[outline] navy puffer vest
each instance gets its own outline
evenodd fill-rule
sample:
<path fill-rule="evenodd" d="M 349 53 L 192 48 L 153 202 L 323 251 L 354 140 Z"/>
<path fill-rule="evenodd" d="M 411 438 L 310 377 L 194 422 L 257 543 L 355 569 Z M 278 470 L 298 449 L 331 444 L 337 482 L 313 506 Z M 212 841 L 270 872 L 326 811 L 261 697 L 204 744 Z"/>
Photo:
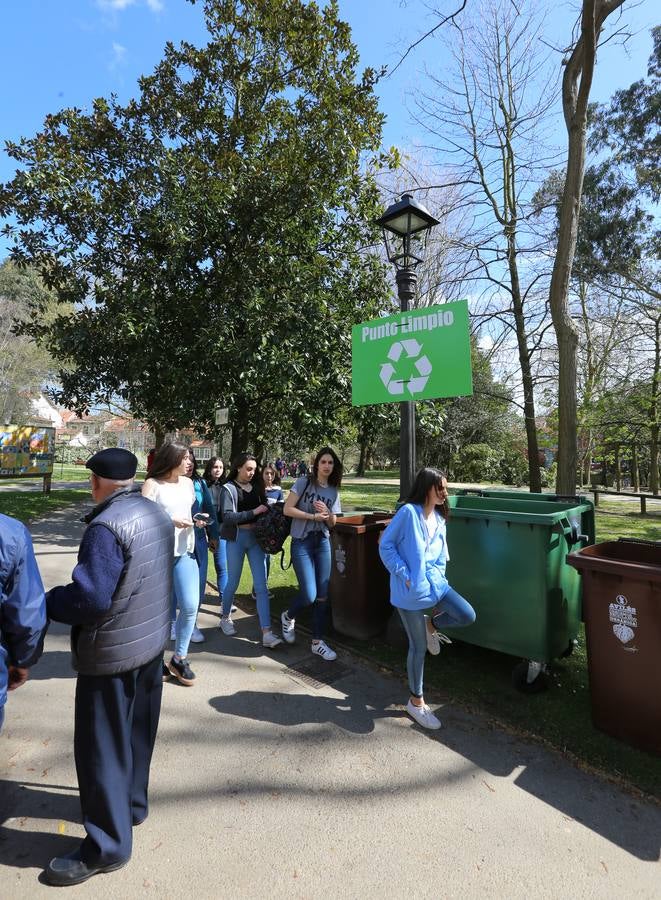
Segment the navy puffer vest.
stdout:
<path fill-rule="evenodd" d="M 174 527 L 171 519 L 159 505 L 141 495 L 139 486 L 119 489 L 93 510 L 87 520 L 97 526 L 102 525 L 111 530 L 122 547 L 125 565 L 114 593 L 110 609 L 94 624 L 77 626 L 72 629 L 73 666 L 79 673 L 87 675 L 113 675 L 132 670 L 152 660 L 163 651 L 169 639 L 170 627 L 170 610 L 174 556 Z"/>

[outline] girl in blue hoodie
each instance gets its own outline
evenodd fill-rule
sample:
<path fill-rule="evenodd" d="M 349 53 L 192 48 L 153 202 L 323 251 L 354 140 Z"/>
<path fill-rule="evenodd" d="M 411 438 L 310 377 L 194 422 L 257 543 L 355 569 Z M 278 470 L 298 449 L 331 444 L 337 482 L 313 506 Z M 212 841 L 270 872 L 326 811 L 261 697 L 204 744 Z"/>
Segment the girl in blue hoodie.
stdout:
<path fill-rule="evenodd" d="M 445 626 L 459 627 L 472 624 L 475 620 L 475 613 L 471 605 L 448 585 L 445 573 L 449 554 L 447 548 L 446 523 L 449 513 L 447 482 L 443 473 L 434 468 L 423 468 L 418 472 L 409 497 L 384 531 L 379 546 L 380 557 L 390 573 L 391 604 L 397 608 L 409 640 L 407 666 L 410 694 L 407 711 L 418 724 L 429 729 L 438 729 L 442 724 L 424 702 L 423 691 L 424 658 L 427 650 L 436 656 L 440 651 L 440 641 L 435 629 Z"/>

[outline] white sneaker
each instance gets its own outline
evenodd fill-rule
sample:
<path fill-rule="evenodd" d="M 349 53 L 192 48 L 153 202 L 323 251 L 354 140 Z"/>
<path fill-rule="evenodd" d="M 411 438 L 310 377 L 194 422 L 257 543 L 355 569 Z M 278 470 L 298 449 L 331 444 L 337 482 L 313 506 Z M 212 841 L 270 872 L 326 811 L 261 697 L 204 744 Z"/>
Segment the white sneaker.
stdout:
<path fill-rule="evenodd" d="M 199 628 L 195 626 L 190 639 L 192 643 L 202 643 L 206 640 L 204 635 Z"/>
<path fill-rule="evenodd" d="M 219 627 L 225 635 L 231 636 L 236 634 L 236 629 L 232 620 L 230 616 L 226 617 L 221 617 Z"/>
<path fill-rule="evenodd" d="M 336 659 L 337 655 L 325 642 L 320 640 L 321 641 L 311 643 L 311 649 L 312 653 L 317 654 L 327 661 L 332 661 Z"/>
<path fill-rule="evenodd" d="M 430 620 L 429 616 L 424 615 L 426 632 L 427 651 L 432 655 L 438 655 L 440 652 L 440 641 L 438 635 L 435 630 L 431 632 L 428 627 Z"/>
<path fill-rule="evenodd" d="M 171 625 L 170 634 L 170 641 L 175 641 L 176 639 L 176 623 L 172 621 Z"/>
<path fill-rule="evenodd" d="M 440 720 L 433 714 L 429 707 L 425 704 L 419 707 L 414 705 L 410 699 L 406 708 L 408 713 L 418 724 L 424 728 L 432 730 L 437 730 L 441 728 L 442 724 Z"/>
<path fill-rule="evenodd" d="M 287 615 L 286 611 L 281 612 L 282 636 L 287 643 L 292 644 L 295 642 L 295 619 L 290 619 Z"/>
<path fill-rule="evenodd" d="M 273 648 L 283 643 L 282 639 L 276 636 L 271 630 L 267 632 L 263 633 L 262 640 L 263 646 L 267 648 Z"/>

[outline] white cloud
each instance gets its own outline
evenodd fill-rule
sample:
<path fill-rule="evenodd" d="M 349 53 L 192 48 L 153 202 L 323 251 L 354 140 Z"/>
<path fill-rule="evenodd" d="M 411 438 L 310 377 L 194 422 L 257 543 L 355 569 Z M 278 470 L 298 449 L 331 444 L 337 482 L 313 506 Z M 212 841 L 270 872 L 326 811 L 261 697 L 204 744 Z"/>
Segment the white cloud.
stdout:
<path fill-rule="evenodd" d="M 136 0 L 97 0 L 97 3 L 100 8 L 104 10 L 117 11 L 121 11 L 134 4 Z"/>
<path fill-rule="evenodd" d="M 113 42 L 112 45 L 113 56 L 109 66 L 110 71 L 116 71 L 126 62 L 127 48 L 117 42 Z"/>
<path fill-rule="evenodd" d="M 106 12 L 111 12 L 115 13 L 123 11 L 129 7 L 134 5 L 138 0 L 97 0 L 97 6 L 102 10 Z M 146 4 L 151 11 L 158 14 L 164 10 L 164 5 L 163 0 L 145 0 Z"/>

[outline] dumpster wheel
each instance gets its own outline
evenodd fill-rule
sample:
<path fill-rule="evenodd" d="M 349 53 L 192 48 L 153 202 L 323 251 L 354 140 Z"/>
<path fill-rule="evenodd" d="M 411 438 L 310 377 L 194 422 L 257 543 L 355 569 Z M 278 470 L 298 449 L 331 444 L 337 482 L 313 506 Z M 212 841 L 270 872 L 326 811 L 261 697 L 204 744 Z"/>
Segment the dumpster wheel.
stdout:
<path fill-rule="evenodd" d="M 515 688 L 523 693 L 533 694 L 545 691 L 549 688 L 551 680 L 549 675 L 546 670 L 546 665 L 532 660 L 523 660 L 516 665 L 512 671 L 512 682 Z"/>

